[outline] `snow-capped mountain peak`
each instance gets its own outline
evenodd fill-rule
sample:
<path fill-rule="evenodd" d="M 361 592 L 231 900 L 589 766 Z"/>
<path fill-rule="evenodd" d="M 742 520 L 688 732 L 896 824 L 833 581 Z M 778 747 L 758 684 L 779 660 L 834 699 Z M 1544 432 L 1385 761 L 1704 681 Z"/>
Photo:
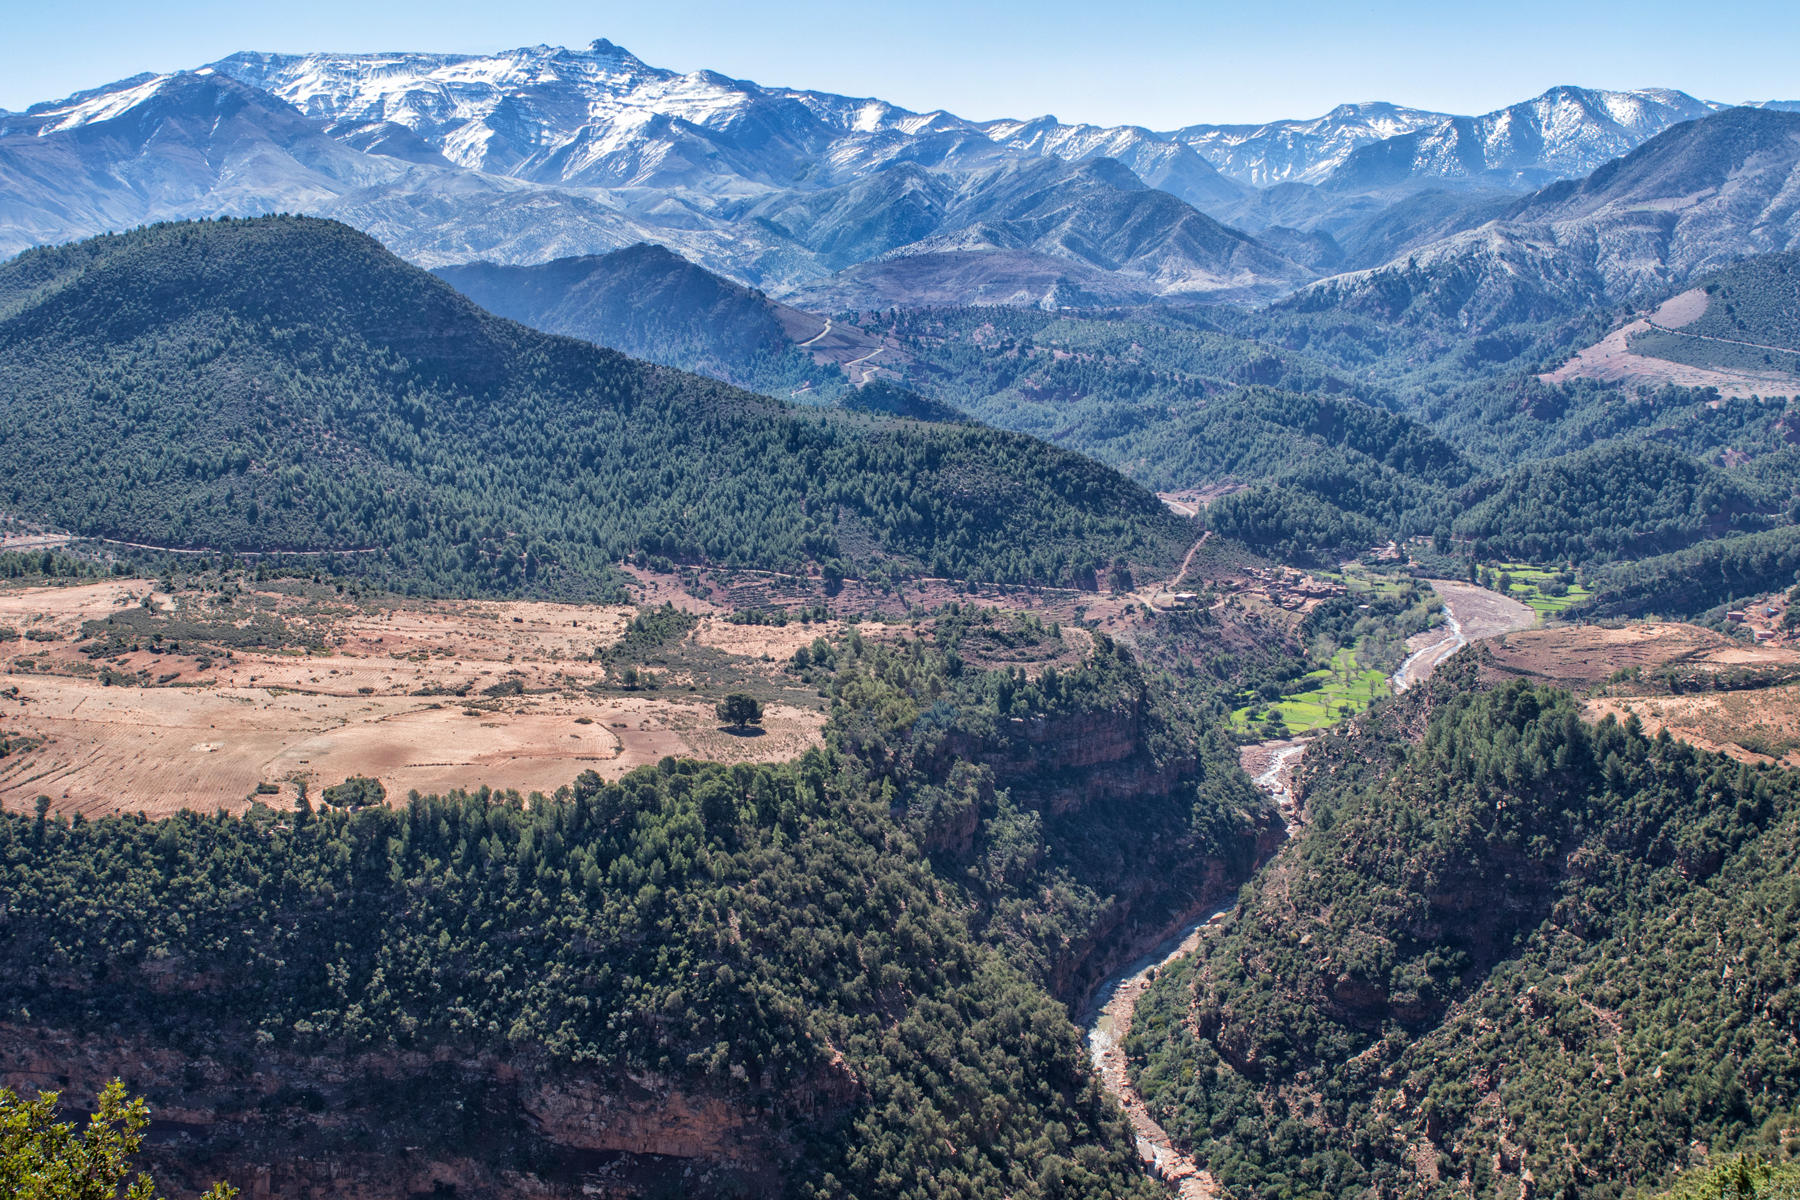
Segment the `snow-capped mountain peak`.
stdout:
<path fill-rule="evenodd" d="M 540 45 L 484 55 L 396 54 L 236 54 L 213 65 L 220 71 L 286 100 L 307 115 L 346 130 L 380 124 L 403 125 L 460 166 L 538 180 L 550 160 L 593 168 L 591 148 L 606 141 L 617 146 L 627 131 L 657 127 L 656 117 L 698 128 L 723 128 L 734 124 L 757 99 L 755 88 L 707 70 L 684 75 L 650 66 L 615 44 L 600 38 L 583 51 Z M 589 181 L 564 177 L 563 182 L 645 183 L 630 172 L 602 171 Z"/>
<path fill-rule="evenodd" d="M 34 133 L 41 136 L 115 118 L 155 96 L 174 75 L 145 73 L 106 88 L 78 93 L 64 101 L 33 105 L 22 116 L 30 118 Z"/>
<path fill-rule="evenodd" d="M 654 240 L 715 271 L 782 295 L 823 287 L 833 302 L 952 295 L 932 280 L 985 278 L 1002 295 L 1107 297 L 1112 302 L 1175 294 L 1268 295 L 1320 269 L 1454 228 L 1475 200 L 1435 201 L 1386 221 L 1385 204 L 1456 178 L 1515 189 L 1535 173 L 1559 178 L 1629 149 L 1663 128 L 1717 108 L 1672 91 L 1613 93 L 1563 87 L 1481 118 L 1457 117 L 1380 102 L 1340 105 L 1321 117 L 1255 126 L 1196 126 L 1174 131 L 1065 123 L 1052 116 L 972 121 L 940 109 L 916 112 L 873 98 L 763 86 L 707 70 L 682 73 L 655 67 L 602 38 L 581 49 L 536 45 L 491 53 L 235 54 L 196 71 L 143 75 L 0 118 L 0 205 L 13 216 L 0 241 L 7 250 L 167 217 L 282 210 L 339 216 L 424 264 L 488 259 L 524 263 Z M 885 266 L 844 286 L 826 282 L 878 262 Z M 1265 231 L 1261 242 L 1218 223 Z"/>
<path fill-rule="evenodd" d="M 1722 107 L 1673 90 L 1607 91 L 1561 85 L 1530 99 L 1477 117 L 1448 117 L 1353 150 L 1327 177 L 1330 187 L 1353 190 L 1420 182 L 1471 181 L 1506 187 L 1535 187 L 1556 179 L 1582 176 L 1676 124 L 1712 114 Z"/>
<path fill-rule="evenodd" d="M 1171 138 L 1195 149 L 1228 177 L 1253 186 L 1266 187 L 1285 182 L 1317 183 L 1330 175 L 1351 153 L 1363 146 L 1445 120 L 1445 114 L 1380 102 L 1340 104 L 1318 118 L 1281 120 L 1258 125 L 1193 125 L 1173 132 Z"/>

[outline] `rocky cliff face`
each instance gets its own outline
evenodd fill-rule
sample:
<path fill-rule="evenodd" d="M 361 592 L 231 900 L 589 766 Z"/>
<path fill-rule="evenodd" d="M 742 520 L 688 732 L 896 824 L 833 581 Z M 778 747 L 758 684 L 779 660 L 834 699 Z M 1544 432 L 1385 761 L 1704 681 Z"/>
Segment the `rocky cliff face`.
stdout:
<path fill-rule="evenodd" d="M 960 801 L 939 805 L 926 849 L 949 861 L 952 876 L 969 864 L 988 872 L 998 844 L 1016 847 L 1017 831 L 997 831 L 991 797 L 1000 791 L 1037 829 L 1031 860 L 1012 867 L 1011 887 L 1064 918 L 1046 894 L 1072 887 L 1090 891 L 1092 907 L 1065 925 L 1062 939 L 1042 948 L 1039 967 L 1050 993 L 1077 1009 L 1096 982 L 1234 891 L 1286 838 L 1279 814 L 1245 781 L 1234 806 L 1210 775 L 1225 769 L 1204 757 L 1200 745 L 1164 737 L 1156 700 L 1140 685 L 1124 692 L 1109 706 L 999 720 L 991 732 L 954 731 L 938 745 L 928 770 L 952 781 L 943 793 Z M 983 783 L 957 787 L 958 771 Z M 1222 810 L 1230 815 L 1199 834 Z"/>
<path fill-rule="evenodd" d="M 259 1047 L 253 1034 L 207 1031 L 198 1045 L 183 1038 L 157 1041 L 100 1029 L 76 1030 L 19 1022 L 0 1024 L 0 1085 L 26 1094 L 55 1089 L 77 1105 L 115 1077 L 150 1100 L 154 1118 L 146 1157 L 159 1179 L 178 1189 L 197 1189 L 221 1177 L 252 1199 L 325 1196 L 378 1200 L 423 1196 L 631 1197 L 668 1194 L 671 1186 L 692 1195 L 766 1194 L 776 1190 L 792 1151 L 767 1113 L 742 1097 L 719 1096 L 678 1079 L 566 1069 L 528 1056 L 464 1055 L 445 1047 L 431 1053 L 300 1055 Z M 841 1066 L 808 1081 L 801 1094 L 762 1100 L 825 1113 L 856 1099 L 858 1083 Z"/>
<path fill-rule="evenodd" d="M 1198 762 L 1190 754 L 1158 762 L 1145 745 L 1144 697 L 1139 693 L 1111 709 L 1067 715 L 1004 719 L 995 737 L 956 735 L 947 739 L 939 754 L 941 760 L 974 762 L 991 767 L 1000 786 L 1012 788 L 1017 799 L 1054 816 L 1075 812 L 1103 799 L 1167 794 L 1179 780 L 1193 772 Z"/>

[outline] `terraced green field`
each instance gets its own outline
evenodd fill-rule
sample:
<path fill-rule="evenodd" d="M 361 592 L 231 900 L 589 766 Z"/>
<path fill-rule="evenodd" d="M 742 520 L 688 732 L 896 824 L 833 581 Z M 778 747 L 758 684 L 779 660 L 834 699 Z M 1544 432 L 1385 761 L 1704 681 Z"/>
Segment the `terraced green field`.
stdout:
<path fill-rule="evenodd" d="M 1278 716 L 1289 734 L 1299 735 L 1325 727 L 1360 712 L 1392 692 L 1388 678 L 1383 672 L 1359 667 L 1353 648 L 1342 648 L 1334 655 L 1330 667 L 1316 670 L 1303 677 L 1306 689 L 1265 704 L 1247 706 L 1233 712 L 1234 723 L 1246 733 L 1277 736 L 1268 730 L 1272 717 Z M 1264 714 L 1253 719 L 1251 713 Z"/>
<path fill-rule="evenodd" d="M 1543 588 L 1557 579 L 1558 572 L 1526 564 L 1502 563 L 1493 569 L 1509 576 L 1512 585 L 1506 594 L 1527 604 L 1543 618 L 1555 617 L 1570 607 L 1588 598 L 1592 592 L 1577 583 L 1568 583 L 1565 595 L 1551 595 Z"/>

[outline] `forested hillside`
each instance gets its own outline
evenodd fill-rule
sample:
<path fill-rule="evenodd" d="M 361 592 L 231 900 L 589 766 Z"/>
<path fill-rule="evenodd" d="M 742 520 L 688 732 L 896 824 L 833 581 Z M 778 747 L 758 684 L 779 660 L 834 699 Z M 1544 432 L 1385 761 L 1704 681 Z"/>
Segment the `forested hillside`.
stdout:
<path fill-rule="evenodd" d="M 0 277 L 0 1090 L 144 1096 L 158 1117 L 143 1163 L 177 1196 L 222 1177 L 251 1199 L 1160 1200 L 1800 1200 L 1800 111 L 1566 86 L 1479 118 L 1360 103 L 1313 120 L 1176 130 L 986 120 L 647 64 L 606 39 L 493 53 L 235 54 L 199 70 L 143 75 L 0 116 L 0 244 L 26 248 Z M 0 1200 L 101 1200 L 59 1193 L 0 1168 Z M 1103 79 L 1108 45 L 1075 47 Z"/>
<path fill-rule="evenodd" d="M 1158 487 L 1183 485 L 1180 467 L 1140 453 L 1137 442 L 1157 431 L 1160 422 L 1219 393 L 1255 385 L 1320 396 L 1355 395 L 1357 385 L 1301 353 L 1259 344 L 1252 334 L 1221 333 L 1218 323 L 1231 319 L 1225 310 L 1048 311 L 989 307 L 938 307 L 853 313 L 859 327 L 895 340 L 911 361 L 899 368 L 911 383 L 990 422 L 1037 434 L 1114 462 L 1133 462 L 1144 481 Z"/>
<path fill-rule="evenodd" d="M 1674 550 L 1698 540 L 1757 530 L 1780 519 L 1793 499 L 1792 485 L 1773 495 L 1680 452 L 1649 442 L 1626 441 L 1524 466 L 1470 497 L 1480 496 L 1454 521 L 1454 532 L 1487 548 L 1479 557 L 1549 562 L 1638 557 Z"/>
<path fill-rule="evenodd" d="M 1773 1161 L 1759 1154 L 1734 1155 L 1713 1167 L 1696 1169 L 1675 1187 L 1659 1195 L 1657 1200 L 1784 1200 L 1800 1192 L 1800 1164 L 1793 1161 Z M 1791 1138 L 1777 1140 L 1776 1150 L 1791 1156 L 1794 1149 Z"/>
<path fill-rule="evenodd" d="M 400 1142 L 443 1161 L 480 1142 L 483 1170 L 517 1172 L 552 1189 L 593 1133 L 557 1097 L 673 1127 L 621 1159 L 664 1187 L 685 1166 L 710 1195 L 1149 1197 L 1127 1134 L 1101 1102 L 1065 1008 L 1135 940 L 1235 890 L 1279 829 L 1205 705 L 1182 699 L 1116 643 L 1027 617 L 949 607 L 899 641 L 820 637 L 787 667 L 832 695 L 829 746 L 788 765 L 728 767 L 669 759 L 608 784 L 589 771 L 550 798 L 482 793 L 383 806 L 147 820 L 0 818 L 0 880 L 9 899 L 0 939 L 0 1013 L 38 1038 L 77 1037 L 94 1046 L 184 1047 L 191 1070 L 145 1079 L 153 1103 L 209 1115 L 185 1132 L 176 1160 L 254 1164 L 292 1156 L 283 1112 L 327 1108 L 345 1124 L 314 1128 L 304 1154 L 374 1172 Z M 284 1089 L 246 1111 L 246 1047 Z M 731 1123 L 732 1138 L 694 1138 L 691 1113 Z M 344 1065 L 327 1081 L 306 1067 L 321 1055 Z M 407 1057 L 428 1050 L 447 1071 Z"/>
<path fill-rule="evenodd" d="M 1484 691 L 1470 658 L 1361 726 L 1309 749 L 1303 789 L 1312 827 L 1257 885 L 1222 934 L 1154 983 L 1132 1030 L 1140 1084 L 1162 1123 L 1200 1153 L 1235 1191 L 1429 1196 L 1514 1195 L 1525 1179 L 1543 1193 L 1615 1196 L 1661 1179 L 1697 1146 L 1730 1146 L 1800 1098 L 1794 1028 L 1800 834 L 1800 774 L 1749 766 L 1612 723 L 1585 725 L 1569 695 L 1516 683 Z M 1405 732 L 1429 720 L 1416 743 Z"/>
<path fill-rule="evenodd" d="M 660 246 L 641 244 L 603 255 L 569 258 L 535 266 L 505 266 L 483 263 L 444 267 L 434 272 L 486 310 L 544 331 L 580 338 L 642 359 L 714 377 L 739 386 L 779 396 L 811 384 L 810 391 L 827 398 L 842 391 L 847 382 L 836 368 L 817 366 L 805 352 L 796 349 L 783 324 L 783 308 L 763 294 L 706 271 Z"/>
<path fill-rule="evenodd" d="M 1451 493 L 1475 475 L 1464 454 L 1426 426 L 1391 409 L 1383 391 L 1353 384 L 1307 355 L 1256 340 L 1254 321 L 1222 314 L 1063 314 L 998 310 L 936 309 L 926 312 L 857 315 L 858 322 L 897 338 L 913 360 L 904 370 L 908 381 L 991 422 L 1036 434 L 1102 459 L 1159 490 L 1235 484 L 1264 489 L 1219 511 L 1213 527 L 1278 557 L 1307 562 L 1359 551 L 1376 539 L 1431 532 L 1443 521 Z"/>
<path fill-rule="evenodd" d="M 1794 422 L 1779 405 L 1721 400 L 1709 390 L 1665 387 L 1651 393 L 1585 380 L 1549 384 L 1533 373 L 1603 333 L 1611 315 L 1571 303 L 1544 320 L 1527 313 L 1480 334 L 1442 325 L 1396 327 L 1349 305 L 1310 300 L 1268 309 L 1060 311 L 952 307 L 848 314 L 858 327 L 892 340 L 900 353 L 883 361 L 925 399 L 899 408 L 904 414 L 948 418 L 961 411 L 1096 457 L 1157 489 L 1249 487 L 1212 505 L 1210 526 L 1280 560 L 1321 565 L 1389 540 L 1438 534 L 1478 557 L 1594 562 L 1634 558 L 1764 526 L 1792 504 L 1785 458 Z M 745 345 L 779 345 L 770 304 L 652 247 L 539 268 L 458 268 L 446 274 L 545 327 L 598 336 L 616 319 L 633 339 L 648 307 L 674 307 L 677 335 L 644 350 L 730 377 L 760 360 Z M 1779 293 L 1782 257 L 1720 276 L 1743 296 Z M 1720 301 L 1754 316 L 1759 300 Z M 844 406 L 868 408 L 853 391 Z"/>
<path fill-rule="evenodd" d="M 1674 553 L 1609 566 L 1596 573 L 1594 595 L 1587 611 L 1599 617 L 1700 614 L 1746 597 L 1790 587 L 1800 580 L 1800 526 L 1789 524 L 1768 531 L 1704 543 Z"/>
<path fill-rule="evenodd" d="M 165 225 L 24 256 L 0 269 L 0 379 L 7 393 L 0 428 L 0 500 L 10 511 L 90 535 L 160 546 L 343 552 L 341 563 L 406 588 L 462 592 L 589 594 L 606 589 L 609 564 L 634 551 L 684 560 L 804 570 L 811 566 L 1093 586 L 1094 571 L 1116 563 L 1171 567 L 1192 537 L 1149 493 L 1088 459 L 974 424 L 929 425 L 876 415 L 816 414 L 497 319 L 346 227 L 306 218 Z"/>
<path fill-rule="evenodd" d="M 866 790 L 847 788 L 835 763 L 817 755 L 790 767 L 746 769 L 671 763 L 608 786 L 588 776 L 555 802 L 528 807 L 481 795 L 298 819 L 180 817 L 161 823 L 115 818 L 73 827 L 12 817 L 0 821 L 0 859 L 9 898 L 3 991 L 8 1016 L 80 1029 L 140 1031 L 154 1041 L 345 1056 L 394 1046 L 548 1057 L 554 1074 L 605 1081 L 637 1073 L 766 1117 L 756 1157 L 790 1195 L 895 1196 L 952 1183 L 967 1194 L 1149 1196 L 1128 1146 L 1082 1069 L 1080 1040 L 1054 1002 L 971 937 Z M 335 1102 L 382 1138 L 452 1154 L 464 1129 L 450 1102 L 373 1095 Z M 721 1194 L 747 1194 L 757 1185 L 728 1171 L 708 1181 Z M 157 962 L 173 964 L 183 982 L 173 995 L 158 987 Z M 530 1146 L 530 1131 L 516 1109 L 511 1135 Z"/>
<path fill-rule="evenodd" d="M 1036 312 L 960 309 L 854 315 L 860 323 L 896 339 L 911 358 L 902 371 L 910 384 L 994 423 L 1025 430 L 1098 457 L 1156 489 L 1248 488 L 1210 503 L 1208 526 L 1279 560 L 1324 565 L 1389 540 L 1435 535 L 1465 556 L 1496 560 L 1602 562 L 1641 558 L 1791 520 L 1795 416 L 1784 402 L 1721 399 L 1714 390 L 1664 385 L 1652 391 L 1581 379 L 1548 383 L 1536 373 L 1604 334 L 1611 313 L 1568 306 L 1548 320 L 1521 318 L 1481 334 L 1447 327 L 1396 327 L 1349 306 L 1307 302 L 1261 310 Z"/>
<path fill-rule="evenodd" d="M 835 672 L 830 738 L 862 769 L 869 784 L 904 798 L 903 824 L 932 860 L 978 932 L 1002 946 L 1012 960 L 1074 1007 L 1107 963 L 1096 947 L 1157 939 L 1170 921 L 1226 893 L 1279 837 L 1273 813 L 1235 766 L 1236 752 L 1210 694 L 1244 682 L 1238 675 L 1292 662 L 1296 649 L 1266 636 L 1258 661 L 1241 662 L 1234 674 L 1220 651 L 1246 634 L 1210 618 L 1191 617 L 1192 636 L 1218 653 L 1227 679 L 1181 688 L 1103 634 L 1091 634 L 1095 648 L 1082 661 L 1026 670 L 1063 647 L 1066 635 L 1032 618 L 1000 618 L 987 609 L 967 607 L 938 613 L 931 636 L 898 649 L 858 640 L 853 653 L 827 652 Z M 1015 660 L 1020 666 L 978 672 L 970 661 Z"/>

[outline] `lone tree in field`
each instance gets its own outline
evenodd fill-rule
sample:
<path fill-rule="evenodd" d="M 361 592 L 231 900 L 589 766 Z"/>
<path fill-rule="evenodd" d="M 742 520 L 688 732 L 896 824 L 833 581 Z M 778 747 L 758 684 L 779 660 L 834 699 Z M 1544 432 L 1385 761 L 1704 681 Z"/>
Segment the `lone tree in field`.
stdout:
<path fill-rule="evenodd" d="M 56 1121 L 59 1093 L 47 1091 L 28 1101 L 0 1087 L 0 1195 L 19 1200 L 134 1200 L 160 1200 L 154 1183 L 147 1174 L 133 1172 L 132 1158 L 141 1146 L 149 1119 L 145 1100 L 128 1098 L 123 1084 L 115 1079 L 99 1094 L 97 1110 L 79 1132 L 73 1123 Z M 236 1189 L 217 1182 L 200 1200 L 229 1200 L 237 1195 Z"/>
<path fill-rule="evenodd" d="M 763 706 L 754 697 L 744 693 L 730 693 L 716 706 L 716 712 L 719 719 L 731 727 L 741 729 L 754 725 L 760 725 L 763 717 Z"/>

